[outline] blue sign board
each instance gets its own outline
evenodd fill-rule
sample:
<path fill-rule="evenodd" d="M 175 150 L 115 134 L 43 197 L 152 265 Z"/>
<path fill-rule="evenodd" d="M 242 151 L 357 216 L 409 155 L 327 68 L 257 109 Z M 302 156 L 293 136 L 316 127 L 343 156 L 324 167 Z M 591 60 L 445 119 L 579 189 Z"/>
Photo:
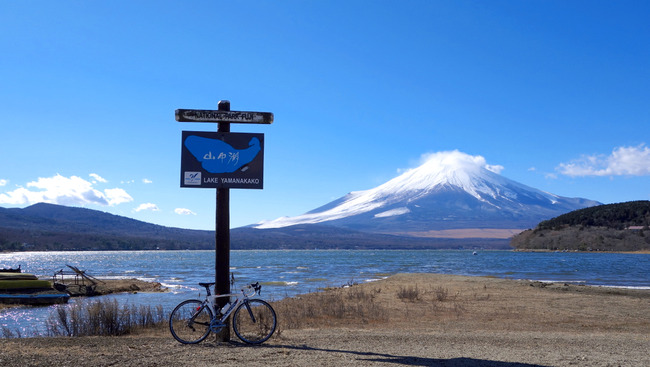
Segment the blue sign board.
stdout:
<path fill-rule="evenodd" d="M 230 133 L 182 131 L 181 173 L 181 187 L 216 188 L 240 188 L 263 189 L 263 157 L 264 135 L 257 133 Z"/>

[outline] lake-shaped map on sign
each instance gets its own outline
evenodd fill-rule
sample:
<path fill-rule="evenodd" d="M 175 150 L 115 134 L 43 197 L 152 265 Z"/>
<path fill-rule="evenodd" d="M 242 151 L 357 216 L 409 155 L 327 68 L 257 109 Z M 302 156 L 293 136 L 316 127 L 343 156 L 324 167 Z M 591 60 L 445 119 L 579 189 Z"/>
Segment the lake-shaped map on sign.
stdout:
<path fill-rule="evenodd" d="M 192 135 L 186 138 L 184 143 L 186 147 L 195 158 L 201 163 L 204 170 L 211 173 L 231 173 L 241 169 L 242 172 L 247 170 L 247 165 L 255 159 L 261 150 L 260 140 L 256 137 L 251 138 L 249 142 L 249 147 L 244 149 L 237 149 L 222 140 L 213 139 Z"/>

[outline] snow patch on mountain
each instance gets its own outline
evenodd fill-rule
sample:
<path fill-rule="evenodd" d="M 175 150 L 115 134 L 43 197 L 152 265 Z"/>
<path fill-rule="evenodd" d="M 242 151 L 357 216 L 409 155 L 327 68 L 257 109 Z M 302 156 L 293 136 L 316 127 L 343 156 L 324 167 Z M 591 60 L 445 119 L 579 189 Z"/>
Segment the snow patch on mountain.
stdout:
<path fill-rule="evenodd" d="M 387 217 L 396 216 L 408 213 L 412 211 L 409 208 L 405 207 L 401 207 L 399 208 L 393 209 L 379 213 L 374 215 L 374 217 L 379 218 Z"/>

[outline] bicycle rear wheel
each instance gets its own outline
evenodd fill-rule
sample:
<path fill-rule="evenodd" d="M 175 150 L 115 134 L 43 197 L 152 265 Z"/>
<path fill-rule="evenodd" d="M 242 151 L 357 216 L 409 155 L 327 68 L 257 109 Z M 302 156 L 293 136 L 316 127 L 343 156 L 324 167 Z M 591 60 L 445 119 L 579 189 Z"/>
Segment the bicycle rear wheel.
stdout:
<path fill-rule="evenodd" d="M 198 343 L 205 339 L 210 332 L 210 323 L 213 317 L 212 313 L 209 308 L 203 306 L 203 302 L 199 300 L 187 300 L 182 302 L 171 312 L 169 320 L 169 326 L 171 333 L 176 340 L 185 344 L 193 344 Z"/>
<path fill-rule="evenodd" d="M 235 311 L 233 317 L 233 329 L 238 338 L 246 343 L 253 344 L 258 344 L 262 343 L 270 338 L 274 332 L 277 324 L 277 320 L 275 312 L 271 306 L 265 301 L 257 299 L 245 300 Z"/>

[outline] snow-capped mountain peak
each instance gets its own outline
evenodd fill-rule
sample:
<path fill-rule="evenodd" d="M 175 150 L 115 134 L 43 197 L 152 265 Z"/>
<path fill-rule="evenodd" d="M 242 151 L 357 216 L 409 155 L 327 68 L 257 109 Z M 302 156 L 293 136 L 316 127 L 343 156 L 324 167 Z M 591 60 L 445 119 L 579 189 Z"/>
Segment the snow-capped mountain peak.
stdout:
<path fill-rule="evenodd" d="M 358 229 L 372 228 L 376 231 L 395 232 L 390 226 L 412 227 L 419 224 L 430 229 L 439 224 L 449 228 L 451 222 L 465 221 L 469 217 L 474 221 L 482 217 L 494 221 L 502 217 L 511 221 L 517 217 L 526 218 L 525 223 L 537 221 L 539 217 L 547 219 L 556 214 L 596 204 L 596 202 L 577 202 L 538 190 L 505 178 L 499 174 L 503 167 L 488 165 L 482 156 L 474 156 L 456 151 L 434 153 L 423 157 L 423 163 L 416 168 L 410 169 L 388 182 L 369 190 L 352 192 L 341 198 L 303 215 L 260 222 L 254 227 L 259 229 L 284 227 L 298 224 L 323 223 Z"/>
<path fill-rule="evenodd" d="M 419 167 L 408 170 L 401 175 L 379 187 L 385 192 L 402 193 L 420 192 L 424 194 L 440 185 L 449 185 L 458 187 L 477 197 L 477 192 L 484 190 L 479 183 L 486 180 L 491 180 L 491 172 L 482 156 L 473 156 L 456 151 L 431 154 L 425 157 L 423 162 Z"/>

